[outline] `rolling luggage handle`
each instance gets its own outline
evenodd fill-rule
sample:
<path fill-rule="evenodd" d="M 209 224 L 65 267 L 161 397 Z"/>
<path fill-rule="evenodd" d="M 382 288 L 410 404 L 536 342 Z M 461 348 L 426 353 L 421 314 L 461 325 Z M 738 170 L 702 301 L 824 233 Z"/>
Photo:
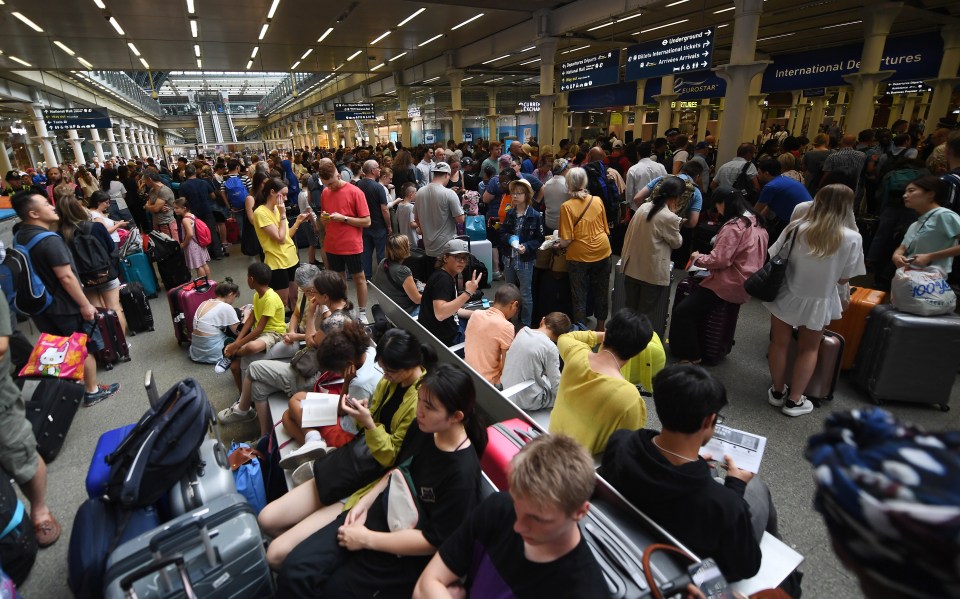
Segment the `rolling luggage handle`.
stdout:
<path fill-rule="evenodd" d="M 206 293 L 210 288 L 210 283 L 208 278 L 206 275 L 202 275 L 192 280 L 193 290 L 199 293 Z M 202 285 L 201 285 L 200 281 L 203 281 Z"/>
<path fill-rule="evenodd" d="M 183 554 L 177 554 L 167 558 L 163 558 L 135 571 L 121 579 L 120 584 L 121 589 L 127 599 L 139 599 L 133 588 L 133 584 L 137 581 L 157 571 L 163 571 L 171 565 L 176 565 L 182 584 L 186 599 L 197 599 L 185 567 Z"/>
<path fill-rule="evenodd" d="M 219 556 L 211 541 L 211 537 L 205 521 L 202 515 L 198 515 L 193 518 L 182 522 L 160 532 L 150 539 L 149 546 L 150 552 L 159 560 L 162 555 L 160 548 L 162 543 L 178 535 L 187 529 L 196 527 L 200 533 L 200 537 L 208 563 L 211 568 L 217 567 L 220 561 Z"/>

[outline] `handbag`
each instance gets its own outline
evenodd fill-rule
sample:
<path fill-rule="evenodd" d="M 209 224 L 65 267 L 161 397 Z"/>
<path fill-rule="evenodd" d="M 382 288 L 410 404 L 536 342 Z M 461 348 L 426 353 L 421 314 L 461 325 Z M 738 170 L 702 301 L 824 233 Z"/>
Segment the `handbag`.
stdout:
<path fill-rule="evenodd" d="M 555 246 L 545 250 L 538 249 L 535 260 L 535 268 L 549 270 L 554 273 L 560 274 L 568 272 L 568 267 L 566 257 L 566 248 L 560 248 Z M 585 207 L 574 222 L 572 228 L 573 230 L 579 224 L 597 196 L 591 196 Z"/>
<path fill-rule="evenodd" d="M 415 529 L 419 524 L 422 508 L 417 494 L 415 485 L 409 470 L 410 464 L 413 458 L 411 457 L 389 472 L 387 504 L 387 522 L 391 533 L 403 530 Z"/>
<path fill-rule="evenodd" d="M 747 279 L 744 283 L 744 289 L 752 296 L 765 302 L 771 302 L 775 300 L 785 280 L 787 264 L 791 253 L 799 225 L 791 232 L 789 241 L 790 245 L 786 257 L 781 257 L 780 253 L 773 257 Z"/>
<path fill-rule="evenodd" d="M 386 470 L 373 456 L 367 444 L 365 435 L 361 434 L 345 445 L 315 460 L 313 468 L 320 502 L 325 505 L 332 505 L 381 477 Z"/>
<path fill-rule="evenodd" d="M 26 364 L 19 373 L 19 377 L 51 377 L 79 381 L 83 379 L 84 371 L 84 362 L 87 356 L 87 335 L 78 332 L 66 337 L 57 336 L 42 332 Z"/>
<path fill-rule="evenodd" d="M 314 375 L 318 370 L 317 355 L 317 349 L 309 346 L 305 346 L 298 350 L 290 360 L 290 364 L 302 378 L 308 379 Z"/>

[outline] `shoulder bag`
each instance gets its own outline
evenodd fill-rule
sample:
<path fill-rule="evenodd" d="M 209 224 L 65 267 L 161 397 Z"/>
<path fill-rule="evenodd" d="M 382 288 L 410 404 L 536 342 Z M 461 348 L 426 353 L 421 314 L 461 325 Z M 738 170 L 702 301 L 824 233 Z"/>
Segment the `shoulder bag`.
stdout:
<path fill-rule="evenodd" d="M 794 245 L 795 239 L 799 225 L 791 233 L 788 241 L 790 245 L 785 258 L 779 253 L 768 261 L 757 271 L 750 276 L 744 283 L 744 289 L 752 296 L 765 302 L 771 302 L 775 300 L 785 280 L 788 261 Z"/>

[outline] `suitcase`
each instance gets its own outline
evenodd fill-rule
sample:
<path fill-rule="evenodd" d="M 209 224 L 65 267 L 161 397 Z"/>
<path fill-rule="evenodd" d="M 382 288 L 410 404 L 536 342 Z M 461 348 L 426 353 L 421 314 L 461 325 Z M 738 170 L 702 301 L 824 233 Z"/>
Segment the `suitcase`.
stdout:
<path fill-rule="evenodd" d="M 740 308 L 737 304 L 724 302 L 717 305 L 706 317 L 699 328 L 698 335 L 701 353 L 701 362 L 707 365 L 715 365 L 732 351 Z M 705 277 L 691 275 L 678 283 L 673 304 L 674 308 L 685 298 L 698 288 Z"/>
<path fill-rule="evenodd" d="M 112 551 L 123 543 L 158 527 L 161 523 L 154 507 L 150 507 L 128 510 L 107 502 L 100 498 L 91 498 L 82 503 L 74 519 L 68 552 L 68 583 L 76 599 L 95 599 L 103 596 L 103 577 L 107 561 Z"/>
<path fill-rule="evenodd" d="M 215 499 L 208 505 L 179 517 L 118 547 L 108 559 L 105 576 L 104 595 L 107 599 L 118 599 L 135 596 L 141 599 L 149 599 L 174 596 L 201 597 L 208 599 L 243 597 L 272 597 L 274 593 L 272 574 L 266 560 L 264 544 L 253 509 L 243 496 L 233 493 Z"/>
<path fill-rule="evenodd" d="M 93 498 L 101 497 L 106 494 L 110 471 L 110 466 L 106 460 L 107 456 L 119 447 L 120 443 L 125 439 L 129 432 L 135 428 L 136 422 L 103 433 L 98 440 L 86 477 L 85 482 L 88 497 Z"/>
<path fill-rule="evenodd" d="M 197 465 L 186 473 L 179 483 L 172 488 L 168 497 L 167 508 L 170 516 L 175 517 L 208 504 L 214 499 L 232 493 L 236 493 L 236 483 L 228 462 L 227 450 L 218 439 L 206 439 L 199 449 L 201 459 Z"/>
<path fill-rule="evenodd" d="M 481 460 L 482 469 L 498 489 L 502 491 L 509 491 L 508 477 L 510 461 L 526 443 L 543 433 L 522 419 L 515 418 L 491 425 L 487 428 L 488 442 Z"/>
<path fill-rule="evenodd" d="M 238 222 L 235 218 L 228 218 L 225 223 L 226 231 L 227 243 L 234 244 L 239 243 L 240 239 L 240 230 Z"/>
<path fill-rule="evenodd" d="M 171 290 L 190 281 L 191 277 L 190 271 L 186 266 L 184 254 L 182 250 L 156 262 L 164 289 Z"/>
<path fill-rule="evenodd" d="M 200 304 L 205 301 L 214 297 L 215 293 L 216 283 L 204 276 L 170 289 L 167 295 L 173 323 L 173 328 L 178 344 L 189 343 L 191 340 L 195 314 Z"/>
<path fill-rule="evenodd" d="M 151 306 L 141 283 L 133 282 L 122 285 L 119 292 L 121 305 L 125 315 L 130 335 L 135 336 L 137 332 L 154 331 L 154 323 Z"/>
<path fill-rule="evenodd" d="M 880 404 L 884 401 L 898 401 L 939 405 L 942 411 L 947 411 L 951 391 L 960 363 L 960 316 L 953 314 L 938 316 L 918 316 L 898 311 L 891 304 L 876 306 L 869 315 L 854 373 L 857 385 L 864 389 L 874 403 Z"/>
<path fill-rule="evenodd" d="M 144 292 L 148 297 L 153 298 L 158 297 L 158 286 L 155 272 L 149 258 L 146 253 L 138 252 L 130 255 L 120 261 L 120 273 L 121 279 L 127 283 L 139 283 L 143 288 Z"/>
<path fill-rule="evenodd" d="M 804 394 L 815 406 L 819 406 L 822 401 L 832 401 L 839 377 L 845 342 L 843 337 L 833 332 L 825 330 L 820 345 L 816 366 Z M 796 353 L 797 330 L 794 330 L 787 360 L 787 381 L 789 385 L 792 375 L 792 368 Z"/>
<path fill-rule="evenodd" d="M 869 314 L 878 305 L 884 303 L 886 296 L 886 292 L 865 288 L 851 287 L 851 298 L 849 307 L 844 311 L 841 318 L 833 321 L 826 326 L 827 329 L 841 335 L 845 341 L 845 346 L 841 369 L 848 370 L 853 369 Z"/>
<path fill-rule="evenodd" d="M 25 380 L 21 396 L 25 403 L 26 417 L 32 425 L 38 452 L 48 464 L 56 458 L 61 449 L 74 417 L 81 404 L 84 394 L 84 387 L 82 383 L 64 379 L 46 378 Z"/>
<path fill-rule="evenodd" d="M 129 350 L 118 315 L 112 310 L 97 307 L 97 314 L 95 325 L 103 341 L 103 349 L 93 352 L 98 366 L 111 371 L 116 363 L 130 361 Z"/>

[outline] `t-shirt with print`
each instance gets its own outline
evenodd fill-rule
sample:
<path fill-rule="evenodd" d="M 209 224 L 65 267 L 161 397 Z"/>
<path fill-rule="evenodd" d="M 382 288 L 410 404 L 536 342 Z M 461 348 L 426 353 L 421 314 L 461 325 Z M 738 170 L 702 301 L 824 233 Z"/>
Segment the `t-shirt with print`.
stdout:
<path fill-rule="evenodd" d="M 907 250 L 907 256 L 930 253 L 954 247 L 957 243 L 960 235 L 960 216 L 948 208 L 939 207 L 923 215 L 907 229 L 902 244 Z M 952 256 L 932 261 L 931 265 L 939 266 L 947 273 L 952 272 L 953 260 Z"/>
<path fill-rule="evenodd" d="M 321 202 L 324 211 L 328 213 L 337 213 L 349 217 L 361 218 L 371 216 L 364 194 L 356 185 L 345 184 L 334 190 L 328 186 L 322 191 Z M 326 231 L 325 235 L 324 248 L 327 253 L 344 256 L 359 254 L 363 251 L 362 229 L 353 226 L 339 221 L 329 220 L 325 224 Z"/>
<path fill-rule="evenodd" d="M 254 327 L 264 315 L 268 318 L 263 332 L 274 332 L 282 335 L 286 333 L 285 317 L 285 311 L 283 303 L 276 291 L 268 288 L 262 296 L 257 292 L 254 293 L 253 309 L 254 315 Z"/>
<path fill-rule="evenodd" d="M 375 181 L 366 177 L 357 183 L 357 187 L 363 192 L 368 208 L 371 220 L 371 224 L 370 229 L 378 231 L 386 229 L 386 225 L 381 207 L 388 205 L 388 199 L 385 191 L 382 185 Z"/>
<path fill-rule="evenodd" d="M 298 264 L 299 260 L 296 247 L 290 237 L 289 231 L 283 242 L 278 242 L 263 229 L 271 224 L 280 229 L 280 219 L 279 210 L 275 207 L 272 211 L 267 205 L 260 205 L 254 212 L 254 224 L 257 236 L 264 253 L 264 263 L 273 270 L 289 268 Z"/>
<path fill-rule="evenodd" d="M 236 310 L 232 305 L 216 299 L 210 299 L 202 303 L 196 310 L 194 324 L 194 331 L 198 331 L 209 335 L 214 335 L 220 332 L 225 327 L 235 325 L 239 323 L 239 318 Z"/>
<path fill-rule="evenodd" d="M 516 515 L 510 495 L 502 491 L 486 498 L 441 546 L 438 553 L 444 564 L 457 576 L 466 576 L 466 584 L 470 597 L 496 597 L 502 599 L 537 599 L 545 597 L 596 597 L 607 585 L 588 545 L 583 537 L 574 549 L 557 559 L 547 563 L 539 563 L 528 560 L 525 555 L 523 539 L 513 531 Z"/>
<path fill-rule="evenodd" d="M 42 281 L 48 293 L 52 294 L 54 301 L 43 315 L 80 315 L 80 307 L 61 284 L 53 269 L 55 266 L 69 265 L 78 281 L 79 277 L 72 254 L 62 237 L 55 234 L 46 237 L 37 243 L 30 251 L 31 262 L 35 273 Z M 36 235 L 50 231 L 35 225 L 21 224 L 15 236 L 17 243 L 25 245 L 31 241 Z"/>

